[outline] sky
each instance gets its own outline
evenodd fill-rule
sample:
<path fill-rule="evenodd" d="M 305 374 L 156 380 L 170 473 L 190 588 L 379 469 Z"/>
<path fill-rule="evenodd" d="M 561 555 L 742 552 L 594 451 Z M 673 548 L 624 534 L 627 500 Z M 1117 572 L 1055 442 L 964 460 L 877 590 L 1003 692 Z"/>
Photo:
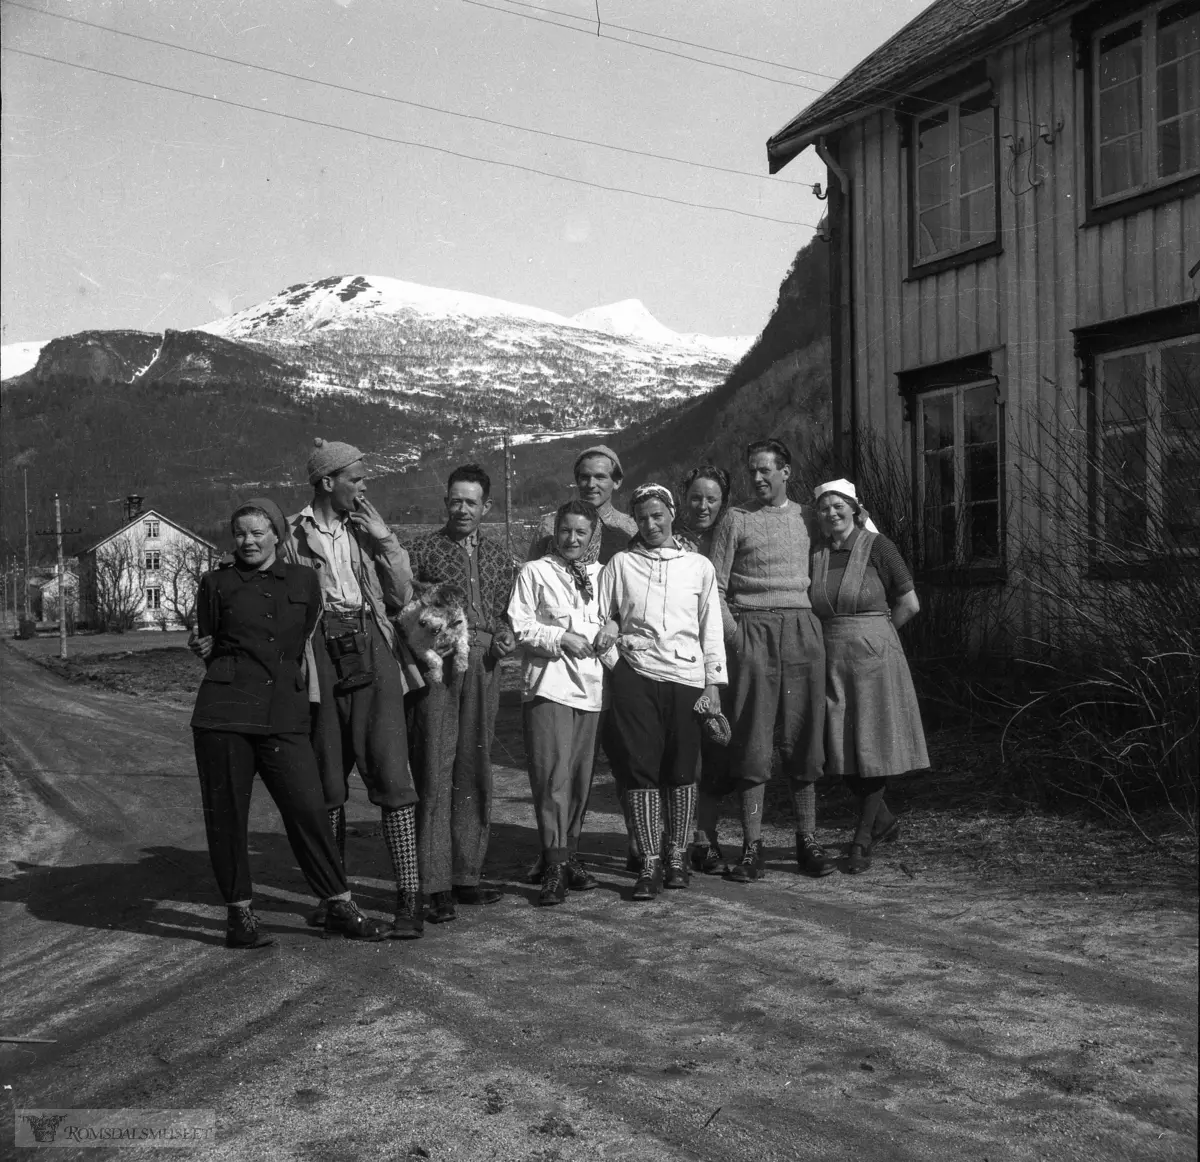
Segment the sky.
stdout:
<path fill-rule="evenodd" d="M 3 173 L 0 194 L 0 325 L 4 344 L 46 339 L 89 328 L 190 328 L 252 305 L 289 285 L 331 275 L 373 274 L 490 296 L 570 315 L 592 306 L 636 297 L 668 328 L 715 335 L 756 334 L 765 324 L 794 253 L 810 239 L 824 208 L 810 190 L 827 175 L 811 149 L 774 178 L 767 177 L 765 140 L 928 4 L 923 0 L 305 0 L 2 0 Z M 543 131 L 537 135 L 470 117 Z"/>

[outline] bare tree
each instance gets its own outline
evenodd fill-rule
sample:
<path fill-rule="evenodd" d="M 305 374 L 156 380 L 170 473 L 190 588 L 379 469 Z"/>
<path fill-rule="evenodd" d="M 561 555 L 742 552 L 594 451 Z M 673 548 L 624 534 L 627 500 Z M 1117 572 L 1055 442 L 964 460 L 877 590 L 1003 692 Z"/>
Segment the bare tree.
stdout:
<path fill-rule="evenodd" d="M 200 581 L 205 572 L 213 568 L 213 557 L 211 549 L 199 542 L 189 540 L 175 543 L 163 548 L 159 573 L 161 588 L 161 608 L 158 621 L 165 628 L 169 621 L 191 630 L 196 626 L 196 604 Z"/>
<path fill-rule="evenodd" d="M 97 628 L 106 632 L 124 633 L 135 625 L 144 600 L 143 584 L 144 558 L 141 543 L 132 537 L 119 537 L 104 545 L 95 555 L 93 583 L 93 597 Z"/>

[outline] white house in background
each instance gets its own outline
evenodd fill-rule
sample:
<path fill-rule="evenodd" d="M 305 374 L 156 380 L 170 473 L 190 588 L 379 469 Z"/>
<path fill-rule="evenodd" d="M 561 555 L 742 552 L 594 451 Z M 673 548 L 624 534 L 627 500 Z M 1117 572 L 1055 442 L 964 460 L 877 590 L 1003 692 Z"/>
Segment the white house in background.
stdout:
<path fill-rule="evenodd" d="M 40 593 L 41 620 L 57 623 L 59 618 L 60 579 L 57 564 L 51 577 L 38 579 L 37 583 Z M 64 571 L 61 581 L 62 590 L 65 594 L 67 625 L 73 628 L 77 621 L 79 612 L 79 590 L 77 573 L 68 567 Z"/>
<path fill-rule="evenodd" d="M 220 554 L 214 545 L 155 509 L 141 510 L 142 497 L 131 496 L 126 499 L 126 523 L 79 555 L 81 617 L 88 625 L 120 632 L 128 629 L 165 630 L 190 628 L 194 624 L 196 596 L 201 576 L 215 566 Z"/>

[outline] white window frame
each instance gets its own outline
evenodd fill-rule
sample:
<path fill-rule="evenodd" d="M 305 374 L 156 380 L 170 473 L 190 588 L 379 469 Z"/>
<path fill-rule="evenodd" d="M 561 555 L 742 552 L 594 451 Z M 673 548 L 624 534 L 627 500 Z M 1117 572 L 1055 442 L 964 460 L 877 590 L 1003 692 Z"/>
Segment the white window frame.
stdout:
<path fill-rule="evenodd" d="M 162 590 L 161 586 L 146 586 L 144 589 L 145 606 L 148 612 L 156 613 L 162 611 Z"/>
<path fill-rule="evenodd" d="M 146 549 L 143 556 L 144 571 L 155 573 L 161 571 L 161 550 L 157 549 Z"/>
<path fill-rule="evenodd" d="M 1166 544 L 1164 517 L 1162 452 L 1166 444 L 1163 428 L 1163 392 L 1158 386 L 1161 374 L 1162 352 L 1176 346 L 1193 345 L 1200 341 L 1200 335 L 1193 334 L 1108 350 L 1095 355 L 1095 377 L 1095 442 L 1092 450 L 1095 466 L 1095 479 L 1093 497 L 1097 550 L 1100 556 L 1109 558 L 1126 556 L 1129 550 L 1108 541 L 1106 529 L 1104 466 L 1104 440 L 1110 435 L 1126 434 L 1142 428 L 1145 432 L 1145 487 L 1146 527 L 1144 531 L 1144 544 L 1148 554 L 1169 550 L 1199 556 L 1200 550 L 1189 547 L 1177 548 Z M 1145 418 L 1141 423 L 1117 422 L 1106 428 L 1104 414 L 1106 388 L 1104 372 L 1108 361 L 1139 354 L 1148 354 L 1146 373 L 1152 382 L 1147 385 Z"/>
<path fill-rule="evenodd" d="M 148 519 L 144 521 L 145 533 L 147 539 L 159 539 L 161 534 L 160 529 L 160 521 L 156 519 Z"/>
<path fill-rule="evenodd" d="M 1004 413 L 994 376 L 921 392 L 915 396 L 915 414 L 917 498 L 919 519 L 916 538 L 919 557 L 923 568 L 933 570 L 951 568 L 994 569 L 1003 567 L 1005 554 L 1003 487 L 1004 461 Z M 995 501 L 980 501 L 996 505 L 998 547 L 996 557 L 965 557 L 965 545 L 970 533 L 969 504 L 966 498 L 965 413 L 963 399 L 966 393 L 982 387 L 990 388 L 996 395 L 994 402 L 996 425 L 997 493 Z M 954 452 L 954 508 L 957 527 L 953 560 L 944 560 L 935 564 L 926 558 L 926 466 L 927 454 L 924 446 L 925 408 L 928 402 L 948 396 L 953 397 Z"/>
<path fill-rule="evenodd" d="M 992 114 L 992 180 L 993 230 L 989 236 L 977 238 L 928 254 L 921 254 L 921 216 L 923 208 L 920 196 L 920 124 L 944 112 L 948 117 L 950 182 L 947 202 L 954 210 L 955 229 L 961 238 L 961 166 L 955 157 L 961 152 L 959 121 L 961 106 L 974 98 L 993 95 L 993 86 L 989 82 L 957 95 L 950 100 L 913 115 L 911 133 L 912 199 L 910 227 L 913 239 L 911 264 L 914 269 L 996 242 L 999 237 L 999 206 L 997 196 L 999 177 L 997 160 L 998 130 L 994 99 L 990 106 Z"/>
<path fill-rule="evenodd" d="M 1093 205 L 1100 206 L 1112 204 L 1173 183 L 1200 172 L 1200 164 L 1165 176 L 1158 176 L 1157 108 L 1158 104 L 1157 59 L 1158 16 L 1162 11 L 1174 7 L 1180 0 L 1166 0 L 1138 10 L 1097 30 L 1092 37 L 1090 47 L 1091 162 L 1092 170 Z M 1104 38 L 1136 23 L 1142 24 L 1140 36 L 1143 46 L 1142 99 L 1142 121 L 1141 130 L 1146 177 L 1141 184 L 1107 195 L 1101 195 L 1100 54 L 1101 43 Z"/>

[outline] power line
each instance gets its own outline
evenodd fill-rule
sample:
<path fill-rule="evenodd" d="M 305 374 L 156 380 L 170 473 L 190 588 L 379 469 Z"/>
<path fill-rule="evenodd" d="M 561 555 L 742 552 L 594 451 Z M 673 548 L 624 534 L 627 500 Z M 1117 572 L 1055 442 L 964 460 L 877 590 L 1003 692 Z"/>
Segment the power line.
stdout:
<path fill-rule="evenodd" d="M 708 170 L 795 186 L 802 183 L 780 180 L 769 175 L 641 150 L 521 125 L 479 115 L 471 114 L 293 73 L 195 48 L 97 24 L 77 17 L 65 15 L 13 0 L 3 0 L 4 5 L 133 40 L 190 54 L 284 78 L 356 95 L 540 136 L 628 154 L 635 156 L 693 166 Z"/>
<path fill-rule="evenodd" d="M 602 36 L 602 38 L 621 44 L 727 71 L 789 87 L 807 90 L 819 94 L 827 91 L 813 86 L 763 75 L 752 71 L 710 61 L 670 50 L 610 36 Z M 481 0 L 462 0 L 467 4 L 515 17 L 591 36 L 595 35 L 591 30 L 570 25 L 486 3 Z M 580 19 L 571 15 L 570 19 Z"/>
<path fill-rule="evenodd" d="M 809 223 L 777 218 L 727 206 L 692 202 L 667 196 L 590 181 L 518 163 L 483 157 L 439 146 L 393 137 L 251 105 L 212 95 L 201 94 L 103 69 L 3 45 L 2 51 L 24 56 L 159 90 L 316 127 L 330 129 L 363 137 L 372 140 L 423 149 L 459 159 L 516 170 L 607 192 L 621 193 L 689 208 L 726 212 L 745 217 L 784 225 L 805 227 L 816 231 L 818 227 Z"/>

